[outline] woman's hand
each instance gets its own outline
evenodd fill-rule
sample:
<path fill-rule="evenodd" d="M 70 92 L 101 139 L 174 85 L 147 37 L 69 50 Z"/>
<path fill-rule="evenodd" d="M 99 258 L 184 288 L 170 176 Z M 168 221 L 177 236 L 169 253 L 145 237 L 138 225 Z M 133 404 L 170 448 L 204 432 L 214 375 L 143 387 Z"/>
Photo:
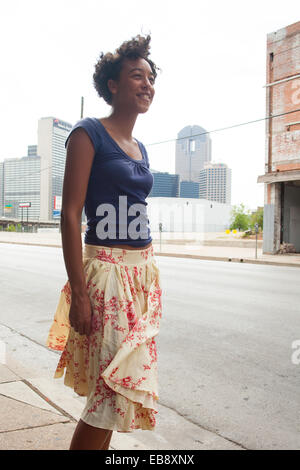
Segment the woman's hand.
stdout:
<path fill-rule="evenodd" d="M 72 294 L 69 316 L 70 325 L 74 328 L 73 329 L 81 335 L 85 335 L 89 336 L 91 334 L 92 312 L 92 308 L 91 304 L 90 299 L 87 293 L 82 294 Z"/>

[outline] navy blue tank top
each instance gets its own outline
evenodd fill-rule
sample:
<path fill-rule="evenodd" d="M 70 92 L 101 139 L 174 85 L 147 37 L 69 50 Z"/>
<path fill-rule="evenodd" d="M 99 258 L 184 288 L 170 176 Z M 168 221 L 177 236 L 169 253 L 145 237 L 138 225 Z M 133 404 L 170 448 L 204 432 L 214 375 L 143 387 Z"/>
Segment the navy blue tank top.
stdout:
<path fill-rule="evenodd" d="M 118 244 L 124 244 L 136 247 L 144 247 L 152 241 L 147 213 L 147 204 L 146 199 L 151 191 L 153 184 L 153 177 L 150 168 L 147 152 L 143 144 L 136 139 L 143 158 L 139 160 L 134 159 L 125 153 L 107 131 L 98 118 L 84 118 L 76 123 L 72 129 L 65 143 L 66 147 L 69 138 L 73 131 L 79 127 L 84 129 L 90 138 L 95 150 L 84 207 L 87 220 L 87 227 L 84 238 L 86 244 L 110 246 Z"/>

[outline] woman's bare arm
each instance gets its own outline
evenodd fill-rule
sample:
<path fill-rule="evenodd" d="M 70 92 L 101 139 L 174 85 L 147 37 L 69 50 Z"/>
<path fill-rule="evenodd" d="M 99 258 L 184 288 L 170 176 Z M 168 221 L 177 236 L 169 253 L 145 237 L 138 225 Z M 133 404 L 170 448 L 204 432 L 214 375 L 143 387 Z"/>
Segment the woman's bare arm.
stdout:
<path fill-rule="evenodd" d="M 68 143 L 63 188 L 62 206 L 61 215 L 61 228 L 63 252 L 65 264 L 72 293 L 72 298 L 69 317 L 70 323 L 75 330 L 81 334 L 89 334 L 90 332 L 92 310 L 87 292 L 82 260 L 81 218 L 87 190 L 89 178 L 95 152 L 91 140 L 82 128 L 78 128 L 70 137 Z"/>

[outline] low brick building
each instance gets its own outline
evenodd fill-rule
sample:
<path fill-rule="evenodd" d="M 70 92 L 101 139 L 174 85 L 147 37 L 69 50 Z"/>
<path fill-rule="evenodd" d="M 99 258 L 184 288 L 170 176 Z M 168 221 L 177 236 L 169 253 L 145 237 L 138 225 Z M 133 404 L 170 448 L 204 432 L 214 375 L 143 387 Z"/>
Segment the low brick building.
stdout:
<path fill-rule="evenodd" d="M 281 243 L 290 243 L 295 246 L 296 252 L 300 252 L 300 21 L 267 35 L 267 72 L 266 95 L 266 115 L 270 118 L 266 119 L 266 137 L 265 174 L 258 177 L 258 183 L 265 183 L 264 225 L 263 253 L 276 253 L 279 249 Z"/>

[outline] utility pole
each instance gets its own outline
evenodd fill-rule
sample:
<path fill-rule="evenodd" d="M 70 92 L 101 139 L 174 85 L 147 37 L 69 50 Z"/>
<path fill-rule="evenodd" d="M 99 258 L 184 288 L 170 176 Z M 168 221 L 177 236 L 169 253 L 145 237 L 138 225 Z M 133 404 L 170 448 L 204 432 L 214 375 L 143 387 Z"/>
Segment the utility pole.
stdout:
<path fill-rule="evenodd" d="M 81 97 L 81 120 L 83 118 L 83 114 L 84 102 L 84 97 Z"/>
<path fill-rule="evenodd" d="M 256 242 L 255 255 L 255 259 L 257 259 L 257 240 L 259 227 L 257 222 L 255 225 Z"/>

